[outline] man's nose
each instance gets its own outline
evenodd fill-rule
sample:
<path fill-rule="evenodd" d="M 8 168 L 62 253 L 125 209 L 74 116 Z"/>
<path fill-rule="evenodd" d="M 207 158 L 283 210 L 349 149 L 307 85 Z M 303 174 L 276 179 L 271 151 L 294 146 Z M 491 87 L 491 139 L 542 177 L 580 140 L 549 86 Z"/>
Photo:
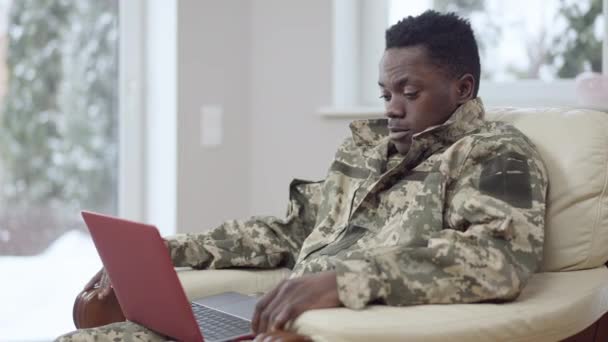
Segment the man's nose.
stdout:
<path fill-rule="evenodd" d="M 405 107 L 403 101 L 402 101 L 397 97 L 399 96 L 394 96 L 387 102 L 386 103 L 386 113 L 385 115 L 389 118 L 404 118 L 406 115 Z"/>

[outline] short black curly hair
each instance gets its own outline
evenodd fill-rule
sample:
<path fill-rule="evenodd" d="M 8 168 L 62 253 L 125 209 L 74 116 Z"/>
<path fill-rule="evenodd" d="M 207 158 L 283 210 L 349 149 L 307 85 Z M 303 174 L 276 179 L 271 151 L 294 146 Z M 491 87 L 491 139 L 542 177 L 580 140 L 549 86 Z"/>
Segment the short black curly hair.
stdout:
<path fill-rule="evenodd" d="M 451 77 L 459 77 L 469 72 L 474 77 L 476 82 L 474 92 L 475 97 L 478 93 L 480 78 L 480 61 L 477 43 L 472 29 L 468 20 L 459 17 L 454 13 L 441 13 L 432 10 L 428 10 L 418 16 L 409 16 L 401 20 L 386 30 L 386 49 L 416 46 L 421 46 L 425 48 L 430 57 L 437 66 L 447 71 Z"/>

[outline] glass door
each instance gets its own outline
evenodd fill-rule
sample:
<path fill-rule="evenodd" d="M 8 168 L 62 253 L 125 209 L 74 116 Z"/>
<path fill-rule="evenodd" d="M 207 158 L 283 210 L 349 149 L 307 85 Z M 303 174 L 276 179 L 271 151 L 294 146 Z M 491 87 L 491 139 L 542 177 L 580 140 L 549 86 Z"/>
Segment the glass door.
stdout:
<path fill-rule="evenodd" d="M 58 335 L 74 329 L 71 317 L 72 303 L 79 291 L 101 265 L 99 259 L 80 217 L 80 210 L 85 209 L 116 215 L 118 204 L 118 165 L 119 143 L 118 139 L 119 79 L 119 0 L 0 0 L 0 275 L 0 341 L 50 340 Z"/>

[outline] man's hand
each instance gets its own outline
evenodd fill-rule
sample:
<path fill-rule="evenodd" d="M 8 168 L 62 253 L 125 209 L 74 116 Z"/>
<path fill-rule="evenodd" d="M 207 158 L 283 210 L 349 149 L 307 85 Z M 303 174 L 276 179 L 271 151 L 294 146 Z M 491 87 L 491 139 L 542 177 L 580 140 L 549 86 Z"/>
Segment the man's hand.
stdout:
<path fill-rule="evenodd" d="M 273 331 L 278 329 L 282 329 L 287 322 L 296 318 L 305 311 L 313 309 L 330 308 L 341 306 L 338 294 L 336 275 L 334 271 L 308 275 L 284 281 L 269 292 L 258 302 L 252 322 L 252 328 L 255 333 L 259 334 Z"/>
<path fill-rule="evenodd" d="M 99 289 L 98 294 L 98 299 L 102 300 L 103 299 L 112 293 L 113 289 L 109 278 L 103 267 L 99 272 L 97 272 L 95 276 L 85 285 L 84 290 L 87 291 L 94 289 Z"/>

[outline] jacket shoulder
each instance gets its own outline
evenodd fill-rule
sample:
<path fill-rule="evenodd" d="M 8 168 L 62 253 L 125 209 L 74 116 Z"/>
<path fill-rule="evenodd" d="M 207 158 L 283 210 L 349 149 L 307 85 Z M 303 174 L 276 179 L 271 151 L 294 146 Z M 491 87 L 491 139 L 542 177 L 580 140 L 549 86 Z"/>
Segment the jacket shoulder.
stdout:
<path fill-rule="evenodd" d="M 481 127 L 459 140 L 458 143 L 466 145 L 471 149 L 483 149 L 484 146 L 494 151 L 515 149 L 524 154 L 532 153 L 537 155 L 536 147 L 526 135 L 514 126 L 507 123 L 496 121 L 487 121 Z"/>
<path fill-rule="evenodd" d="M 460 174 L 464 167 L 477 164 L 482 164 L 500 155 L 507 156 L 507 155 L 516 156 L 521 159 L 529 160 L 544 175 L 546 175 L 546 169 L 543 161 L 536 147 L 528 137 L 513 125 L 507 123 L 495 121 L 487 121 L 479 128 L 456 142 L 445 151 L 443 158 L 450 170 L 443 170 L 454 176 Z"/>

